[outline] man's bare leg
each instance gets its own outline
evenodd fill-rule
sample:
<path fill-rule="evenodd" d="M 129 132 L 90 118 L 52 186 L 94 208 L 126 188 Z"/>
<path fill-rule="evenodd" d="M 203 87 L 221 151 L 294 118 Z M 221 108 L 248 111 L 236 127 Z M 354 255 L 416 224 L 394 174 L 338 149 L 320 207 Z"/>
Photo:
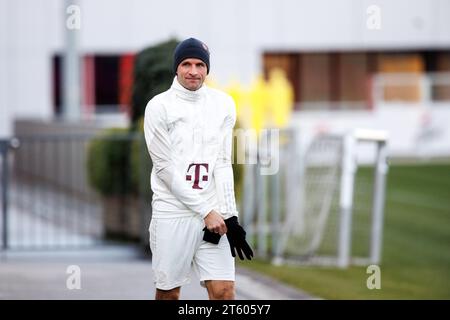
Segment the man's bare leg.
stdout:
<path fill-rule="evenodd" d="M 234 281 L 216 280 L 206 280 L 205 283 L 208 293 L 209 299 L 212 300 L 234 300 L 235 298 L 235 288 Z"/>
<path fill-rule="evenodd" d="M 180 292 L 180 287 L 178 287 L 173 289 L 167 290 L 156 289 L 155 300 L 179 300 Z"/>

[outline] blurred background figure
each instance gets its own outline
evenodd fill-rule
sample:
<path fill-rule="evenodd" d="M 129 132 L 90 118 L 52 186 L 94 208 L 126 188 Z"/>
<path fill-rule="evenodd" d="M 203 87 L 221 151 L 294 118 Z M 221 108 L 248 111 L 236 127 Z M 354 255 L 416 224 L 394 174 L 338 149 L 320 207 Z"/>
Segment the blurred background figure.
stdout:
<path fill-rule="evenodd" d="M 268 99 L 269 113 L 272 120 L 268 125 L 270 127 L 284 128 L 288 125 L 290 120 L 293 106 L 293 92 L 291 83 L 287 79 L 283 70 L 275 68 L 275 69 L 270 70 L 270 74 L 269 78 L 268 89 L 269 96 Z"/>

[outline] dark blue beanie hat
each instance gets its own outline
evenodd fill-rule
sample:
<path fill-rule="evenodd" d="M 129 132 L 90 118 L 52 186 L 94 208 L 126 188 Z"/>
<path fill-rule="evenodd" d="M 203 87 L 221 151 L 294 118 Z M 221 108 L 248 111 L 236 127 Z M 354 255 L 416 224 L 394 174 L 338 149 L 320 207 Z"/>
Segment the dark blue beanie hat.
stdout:
<path fill-rule="evenodd" d="M 173 67 L 174 73 L 176 73 L 178 65 L 184 60 L 188 58 L 196 58 L 202 60 L 206 64 L 207 68 L 207 74 L 209 74 L 210 66 L 209 59 L 210 55 L 208 47 L 202 42 L 194 38 L 189 38 L 179 43 L 176 47 L 174 51 L 173 60 Z"/>

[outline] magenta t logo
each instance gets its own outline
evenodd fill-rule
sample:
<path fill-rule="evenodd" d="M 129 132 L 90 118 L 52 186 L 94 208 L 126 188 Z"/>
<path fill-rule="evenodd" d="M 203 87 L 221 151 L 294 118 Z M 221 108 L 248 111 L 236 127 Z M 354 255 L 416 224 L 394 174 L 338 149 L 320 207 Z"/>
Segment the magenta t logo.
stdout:
<path fill-rule="evenodd" d="M 206 175 L 202 175 L 202 181 L 208 181 L 208 174 L 207 176 L 209 165 L 206 163 L 201 163 L 197 164 L 195 163 L 191 163 L 188 168 L 187 173 L 190 173 L 192 167 L 195 167 L 194 174 L 194 182 L 192 188 L 195 189 L 204 189 L 199 186 L 201 168 L 204 167 L 206 170 Z M 186 180 L 188 181 L 192 181 L 192 177 L 191 173 L 186 175 Z"/>

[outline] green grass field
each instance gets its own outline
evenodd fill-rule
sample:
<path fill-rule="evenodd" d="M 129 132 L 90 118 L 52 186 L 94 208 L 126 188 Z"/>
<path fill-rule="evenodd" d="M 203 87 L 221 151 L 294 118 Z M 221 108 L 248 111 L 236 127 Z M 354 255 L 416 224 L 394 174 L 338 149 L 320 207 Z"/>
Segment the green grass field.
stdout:
<path fill-rule="evenodd" d="M 268 262 L 260 260 L 239 263 L 239 265 L 269 275 L 286 283 L 297 287 L 316 296 L 327 299 L 450 299 L 450 164 L 428 164 L 426 165 L 392 165 L 389 169 L 387 184 L 383 242 L 383 251 L 381 267 L 381 289 L 368 289 L 366 285 L 367 278 L 366 267 L 352 267 L 343 270 L 335 268 L 296 266 L 273 266 Z M 358 170 L 358 178 L 371 175 L 369 170 Z"/>

